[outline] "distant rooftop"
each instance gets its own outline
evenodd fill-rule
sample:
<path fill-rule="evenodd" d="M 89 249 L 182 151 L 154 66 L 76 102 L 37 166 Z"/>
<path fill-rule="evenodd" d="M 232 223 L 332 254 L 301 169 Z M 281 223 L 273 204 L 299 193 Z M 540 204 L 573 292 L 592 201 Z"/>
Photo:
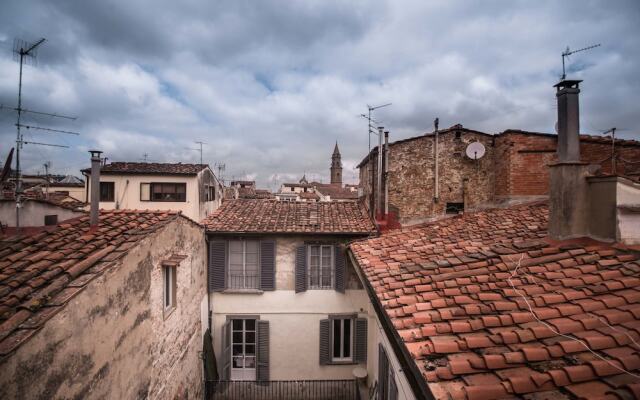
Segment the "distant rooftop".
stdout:
<path fill-rule="evenodd" d="M 101 174 L 135 174 L 188 175 L 195 175 L 204 169 L 208 168 L 208 164 L 195 164 L 173 163 L 155 163 L 133 162 L 113 162 L 108 164 L 101 166 Z M 90 168 L 81 170 L 86 173 L 90 173 Z"/>

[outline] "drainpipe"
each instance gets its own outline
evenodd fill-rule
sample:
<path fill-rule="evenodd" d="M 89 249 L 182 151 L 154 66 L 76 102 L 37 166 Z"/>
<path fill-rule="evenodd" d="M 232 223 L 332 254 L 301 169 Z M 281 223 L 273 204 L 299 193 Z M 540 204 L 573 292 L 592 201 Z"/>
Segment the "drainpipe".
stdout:
<path fill-rule="evenodd" d="M 385 219 L 389 212 L 388 189 L 388 179 L 389 171 L 388 173 L 389 155 L 389 131 L 385 131 L 384 158 L 384 209 Z"/>
<path fill-rule="evenodd" d="M 99 205 L 100 183 L 100 173 L 101 163 L 100 154 L 103 152 L 96 150 L 91 150 L 91 165 L 90 190 L 91 194 L 90 203 L 90 227 L 97 227 L 99 219 Z"/>
<path fill-rule="evenodd" d="M 438 130 L 439 122 L 439 118 L 434 119 L 434 156 L 435 160 L 434 183 L 434 202 L 438 203 L 439 197 L 439 167 L 438 142 L 439 134 Z"/>
<path fill-rule="evenodd" d="M 380 213 L 383 209 L 382 200 L 382 193 L 381 189 L 382 183 L 383 152 L 382 147 L 383 131 L 384 127 L 378 127 L 378 151 L 377 176 L 376 199 L 376 215 Z"/>

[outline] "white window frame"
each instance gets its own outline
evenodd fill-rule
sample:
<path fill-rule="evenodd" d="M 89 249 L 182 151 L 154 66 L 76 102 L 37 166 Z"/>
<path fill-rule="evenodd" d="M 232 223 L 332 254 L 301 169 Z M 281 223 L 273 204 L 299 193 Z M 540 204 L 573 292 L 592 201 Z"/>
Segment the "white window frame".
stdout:
<path fill-rule="evenodd" d="M 177 271 L 176 267 L 168 266 L 163 266 L 163 310 L 166 314 L 176 308 L 177 276 Z"/>
<path fill-rule="evenodd" d="M 241 290 L 246 289 L 251 290 L 260 289 L 260 252 L 260 241 L 256 239 L 250 239 L 246 240 L 229 240 L 227 267 L 226 271 L 228 279 L 228 289 L 239 289 Z M 231 282 L 231 242 L 242 242 L 242 287 L 240 287 L 234 283 Z M 247 285 L 247 281 L 246 248 L 247 242 L 255 242 L 257 245 L 257 251 L 256 278 L 255 286 L 251 286 Z"/>
<path fill-rule="evenodd" d="M 319 244 L 311 244 L 307 245 L 307 286 L 309 290 L 326 290 L 335 288 L 334 279 L 335 281 L 335 250 L 334 245 L 318 243 Z M 330 275 L 330 283 L 327 287 L 322 285 L 322 256 L 323 248 L 328 248 L 330 253 L 331 258 L 329 271 Z M 311 253 L 311 247 L 319 247 L 318 281 L 318 285 L 312 285 L 312 276 Z"/>
<path fill-rule="evenodd" d="M 331 317 L 330 335 L 331 339 L 330 344 L 331 363 L 352 363 L 354 359 L 354 352 L 355 348 L 354 344 L 355 336 L 355 319 L 351 316 L 346 317 Z M 334 352 L 335 337 L 334 332 L 334 324 L 340 323 L 340 354 L 344 356 L 344 328 L 346 320 L 350 321 L 350 342 L 349 357 L 335 357 Z"/>

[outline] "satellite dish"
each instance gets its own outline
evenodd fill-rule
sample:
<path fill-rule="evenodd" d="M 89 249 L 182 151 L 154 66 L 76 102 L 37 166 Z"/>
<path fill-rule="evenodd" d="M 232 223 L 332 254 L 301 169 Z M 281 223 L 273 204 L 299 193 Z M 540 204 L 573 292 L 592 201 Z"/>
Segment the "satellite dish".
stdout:
<path fill-rule="evenodd" d="M 485 154 L 485 147 L 482 143 L 478 142 L 472 142 L 467 146 L 466 151 L 466 155 L 471 159 L 476 160 L 482 158 Z"/>

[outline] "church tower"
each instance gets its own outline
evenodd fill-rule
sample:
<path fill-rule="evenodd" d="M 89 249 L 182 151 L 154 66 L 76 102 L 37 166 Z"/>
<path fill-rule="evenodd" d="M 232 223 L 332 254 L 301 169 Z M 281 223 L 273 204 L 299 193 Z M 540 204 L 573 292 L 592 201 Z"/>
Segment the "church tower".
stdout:
<path fill-rule="evenodd" d="M 335 184 L 342 185 L 342 170 L 341 155 L 338 147 L 337 140 L 335 146 L 332 156 L 332 161 L 330 170 L 331 176 L 331 184 Z"/>

